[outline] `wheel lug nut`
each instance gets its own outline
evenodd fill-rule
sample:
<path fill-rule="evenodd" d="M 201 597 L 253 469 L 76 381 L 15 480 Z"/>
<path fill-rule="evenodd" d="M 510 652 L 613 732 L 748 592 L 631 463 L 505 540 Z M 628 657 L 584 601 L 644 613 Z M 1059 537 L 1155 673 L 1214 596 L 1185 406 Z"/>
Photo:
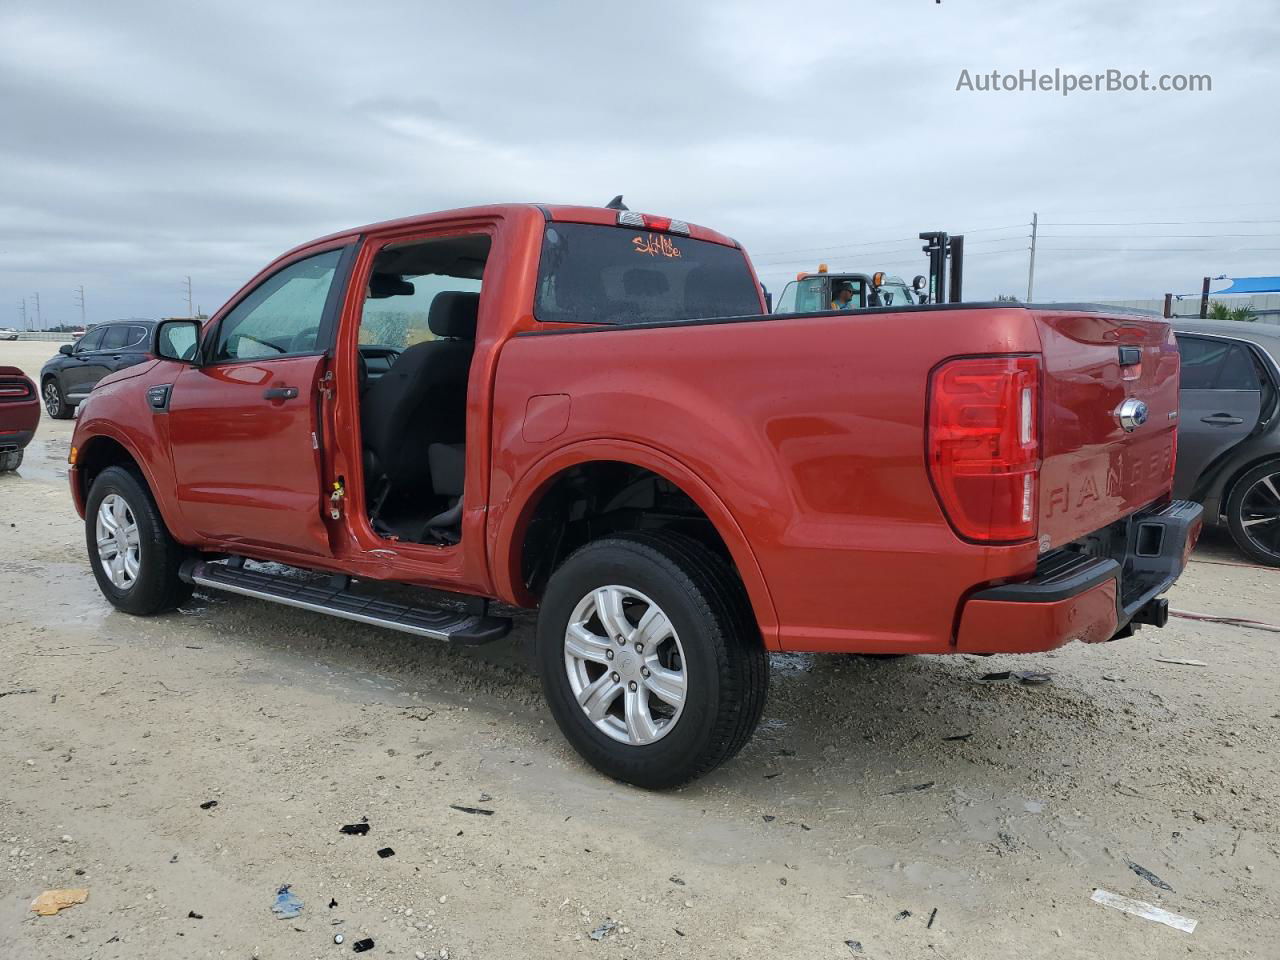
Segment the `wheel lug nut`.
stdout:
<path fill-rule="evenodd" d="M 637 691 L 637 684 L 635 681 L 631 681 L 628 685 L 629 691 Z"/>
<path fill-rule="evenodd" d="M 637 653 L 643 653 L 644 649 L 643 644 L 637 642 L 635 645 L 635 649 Z"/>
<path fill-rule="evenodd" d="M 611 673 L 611 680 L 616 683 L 620 681 L 620 675 L 616 672 Z"/>
<path fill-rule="evenodd" d="M 650 676 L 650 672 L 647 667 L 643 667 L 641 670 L 641 676 L 647 678 Z"/>
<path fill-rule="evenodd" d="M 610 649 L 606 649 L 606 659 L 610 660 L 614 659 L 614 652 Z"/>
<path fill-rule="evenodd" d="M 625 646 L 626 642 L 624 637 L 618 635 L 617 639 L 617 643 L 621 646 Z"/>

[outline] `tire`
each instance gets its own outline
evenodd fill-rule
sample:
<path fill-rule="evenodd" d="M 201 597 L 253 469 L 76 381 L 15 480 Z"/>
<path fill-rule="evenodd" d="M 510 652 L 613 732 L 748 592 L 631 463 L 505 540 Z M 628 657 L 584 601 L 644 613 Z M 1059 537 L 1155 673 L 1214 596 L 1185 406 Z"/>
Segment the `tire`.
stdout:
<path fill-rule="evenodd" d="M 188 551 L 172 538 L 144 481 L 134 470 L 113 466 L 102 471 L 94 481 L 87 500 L 85 518 L 86 542 L 91 566 L 103 595 L 116 608 L 134 615 L 147 616 L 171 610 L 190 598 L 193 587 L 179 577 L 178 571 Z M 108 512 L 125 531 L 121 536 L 113 538 L 114 556 L 131 555 L 130 547 L 136 543 L 136 554 L 131 577 L 127 564 L 123 575 L 112 574 L 105 556 L 111 549 L 99 550 L 98 525 L 104 502 Z"/>
<path fill-rule="evenodd" d="M 605 775 L 645 788 L 672 788 L 703 775 L 734 756 L 750 738 L 760 718 L 768 692 L 768 659 L 742 583 L 728 563 L 691 538 L 665 531 L 623 534 L 587 544 L 571 555 L 551 577 L 541 603 L 537 629 L 537 659 L 546 698 L 561 732 L 584 759 Z M 598 590 L 604 598 L 623 594 L 622 617 L 626 624 L 609 640 L 595 602 Z M 575 691 L 575 682 L 582 693 L 602 684 L 596 706 L 608 701 L 607 712 L 591 719 Z M 574 658 L 568 632 L 575 625 L 575 638 L 590 633 L 590 654 L 609 660 Z M 678 708 L 656 693 L 678 674 L 683 691 Z M 655 605 L 670 627 L 645 632 L 644 619 Z M 658 641 L 642 654 L 636 646 L 636 638 Z M 616 645 L 618 632 L 630 634 L 625 645 Z"/>
<path fill-rule="evenodd" d="M 62 420 L 71 418 L 74 412 L 72 407 L 67 402 L 63 392 L 55 377 L 47 377 L 42 385 L 42 398 L 46 412 L 51 418 Z"/>
<path fill-rule="evenodd" d="M 0 473 L 16 471 L 20 466 L 23 461 L 24 453 L 22 449 L 0 452 Z"/>
<path fill-rule="evenodd" d="M 1257 466 L 1246 473 L 1235 483 L 1227 502 L 1226 513 L 1230 533 L 1240 551 L 1256 563 L 1272 566 L 1280 566 L 1280 460 L 1271 460 Z"/>

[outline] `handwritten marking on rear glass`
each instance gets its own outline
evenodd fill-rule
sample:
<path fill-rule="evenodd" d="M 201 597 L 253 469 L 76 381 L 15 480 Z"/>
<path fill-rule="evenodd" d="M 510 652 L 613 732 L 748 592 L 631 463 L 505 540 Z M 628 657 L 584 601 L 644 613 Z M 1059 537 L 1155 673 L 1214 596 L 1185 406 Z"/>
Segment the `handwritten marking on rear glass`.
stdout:
<path fill-rule="evenodd" d="M 669 258 L 680 258 L 682 255 L 680 250 L 667 235 L 650 233 L 646 236 L 633 237 L 632 242 L 636 252 L 643 255 L 658 256 Z"/>

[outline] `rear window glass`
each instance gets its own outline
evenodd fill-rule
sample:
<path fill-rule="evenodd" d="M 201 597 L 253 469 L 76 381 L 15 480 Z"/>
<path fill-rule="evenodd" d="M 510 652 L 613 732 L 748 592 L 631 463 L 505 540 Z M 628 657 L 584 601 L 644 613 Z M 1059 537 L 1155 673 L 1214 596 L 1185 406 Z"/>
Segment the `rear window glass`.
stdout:
<path fill-rule="evenodd" d="M 759 315 L 763 309 L 760 294 L 751 276 L 744 253 L 739 249 L 679 235 L 597 225 L 554 223 L 545 229 L 535 305 L 536 319 L 545 322 L 598 323 L 621 325 L 680 319 Z"/>
<path fill-rule="evenodd" d="M 1181 390 L 1259 390 L 1261 386 L 1254 364 L 1247 350 L 1240 345 L 1220 341 L 1181 336 L 1178 340 L 1181 359 Z"/>

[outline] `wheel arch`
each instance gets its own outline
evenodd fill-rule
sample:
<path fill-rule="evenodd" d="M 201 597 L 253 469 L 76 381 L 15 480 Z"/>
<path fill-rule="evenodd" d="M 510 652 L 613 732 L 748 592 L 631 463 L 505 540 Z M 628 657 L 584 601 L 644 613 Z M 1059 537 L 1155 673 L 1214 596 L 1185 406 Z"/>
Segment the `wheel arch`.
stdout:
<path fill-rule="evenodd" d="M 1225 517 L 1230 500 L 1239 481 L 1248 473 L 1259 466 L 1272 461 L 1280 465 L 1280 448 L 1265 451 L 1243 460 L 1223 470 L 1216 482 L 1210 483 L 1205 491 L 1204 501 L 1213 507 L 1213 519 L 1215 524 Z"/>
<path fill-rule="evenodd" d="M 583 472 L 616 466 L 644 472 L 669 484 L 693 504 L 708 524 L 741 577 L 767 649 L 778 649 L 777 618 L 768 586 L 747 538 L 727 506 L 704 480 L 686 465 L 663 451 L 637 443 L 608 440 L 582 441 L 553 451 L 537 462 L 514 483 L 491 537 L 490 552 L 496 559 L 493 569 L 498 592 L 524 605 L 535 605 L 540 592 L 525 582 L 525 561 L 532 523 L 541 511 L 554 503 L 555 494 Z"/>

